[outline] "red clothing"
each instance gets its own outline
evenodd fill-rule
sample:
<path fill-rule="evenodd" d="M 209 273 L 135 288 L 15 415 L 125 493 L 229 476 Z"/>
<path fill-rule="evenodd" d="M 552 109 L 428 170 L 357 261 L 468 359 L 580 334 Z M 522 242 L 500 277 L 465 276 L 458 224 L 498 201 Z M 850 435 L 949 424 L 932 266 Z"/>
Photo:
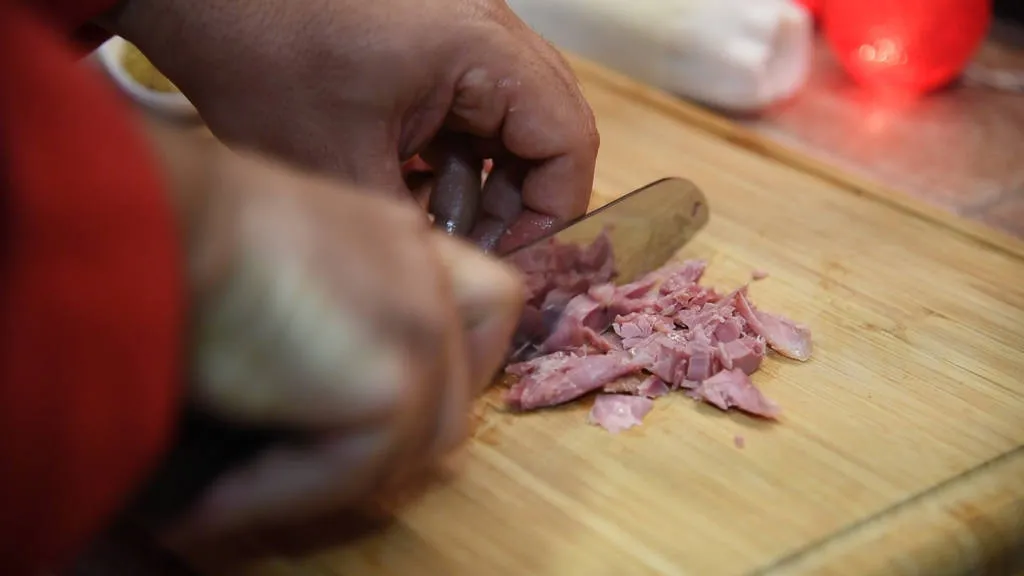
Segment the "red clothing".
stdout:
<path fill-rule="evenodd" d="M 32 4 L 19 0 L 0 0 L 0 339 L 0 564 L 5 575 L 34 574 L 37 567 L 68 561 L 100 530 L 159 457 L 170 435 L 178 399 L 184 305 L 183 267 L 173 214 L 147 146 L 110 88 L 79 62 L 57 33 L 70 33 L 114 2 L 110 0 L 45 2 L 52 11 L 30 13 Z"/>

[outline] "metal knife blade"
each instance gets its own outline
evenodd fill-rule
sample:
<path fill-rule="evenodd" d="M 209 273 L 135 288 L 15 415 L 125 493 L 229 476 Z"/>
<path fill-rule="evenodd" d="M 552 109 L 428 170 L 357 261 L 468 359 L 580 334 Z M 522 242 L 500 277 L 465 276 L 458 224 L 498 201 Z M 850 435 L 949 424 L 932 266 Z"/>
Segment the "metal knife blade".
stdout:
<path fill-rule="evenodd" d="M 709 215 L 707 202 L 701 191 L 689 181 L 677 178 L 666 178 L 652 183 L 626 195 L 566 225 L 555 232 L 509 253 L 503 258 L 510 258 L 551 241 L 589 244 L 605 230 L 609 234 L 619 274 L 617 281 L 628 282 L 663 265 L 707 223 Z M 264 430 L 236 427 L 208 414 L 196 406 L 185 406 L 173 447 L 127 509 L 126 515 L 151 528 L 159 528 L 171 522 L 223 473 L 244 463 L 271 445 L 303 440 L 281 430 Z"/>
<path fill-rule="evenodd" d="M 603 232 L 607 232 L 613 248 L 614 257 L 619 274 L 615 281 L 622 283 L 630 282 L 646 273 L 663 266 L 698 232 L 705 226 L 709 218 L 709 206 L 703 193 L 690 181 L 679 178 L 666 178 L 651 183 L 583 216 L 552 233 L 514 250 L 503 257 L 510 259 L 546 244 L 552 240 L 559 243 L 590 244 Z"/>

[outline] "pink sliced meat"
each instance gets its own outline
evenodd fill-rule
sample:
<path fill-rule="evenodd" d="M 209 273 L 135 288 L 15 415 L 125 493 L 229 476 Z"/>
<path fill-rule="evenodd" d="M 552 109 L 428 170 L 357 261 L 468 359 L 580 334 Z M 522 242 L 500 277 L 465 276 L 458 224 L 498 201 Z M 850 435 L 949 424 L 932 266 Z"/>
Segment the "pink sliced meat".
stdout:
<path fill-rule="evenodd" d="M 744 334 L 745 322 L 740 316 L 732 316 L 724 320 L 716 326 L 713 332 L 714 337 L 718 342 L 723 343 L 730 342 L 739 338 Z"/>
<path fill-rule="evenodd" d="M 649 398 L 655 398 L 663 396 L 669 393 L 670 389 L 666 383 L 660 378 L 654 375 L 650 375 L 638 386 L 636 394 L 642 396 Z"/>
<path fill-rule="evenodd" d="M 667 394 L 670 390 L 667 384 L 658 377 L 654 375 L 634 375 L 625 378 L 621 378 L 608 384 L 603 387 L 603 392 L 613 394 L 624 394 L 642 396 L 650 398 L 656 398 Z"/>
<path fill-rule="evenodd" d="M 756 338 L 743 337 L 725 342 L 719 341 L 716 350 L 717 357 L 723 368 L 727 370 L 737 368 L 748 374 L 752 374 L 758 370 L 765 355 L 765 342 L 760 337 Z"/>
<path fill-rule="evenodd" d="M 509 391 L 506 397 L 506 403 L 515 410 L 532 410 L 564 403 L 601 388 L 608 383 L 625 375 L 639 371 L 641 367 L 637 362 L 623 354 L 607 354 L 609 355 L 573 356 L 558 359 L 558 363 L 549 365 L 530 371 L 516 369 L 522 375 Z"/>
<path fill-rule="evenodd" d="M 615 333 L 622 338 L 623 346 L 627 349 L 635 347 L 656 332 L 666 333 L 673 332 L 675 328 L 672 322 L 660 315 L 639 312 L 635 312 L 615 318 L 612 327 Z"/>
<path fill-rule="evenodd" d="M 662 269 L 665 274 L 659 290 L 662 294 L 665 294 L 677 292 L 697 283 L 703 275 L 706 269 L 707 261 L 699 260 L 688 260 L 679 264 L 666 266 Z"/>
<path fill-rule="evenodd" d="M 781 410 L 775 403 L 768 399 L 755 387 L 747 374 L 738 369 L 722 371 L 702 382 L 695 392 L 704 401 L 724 411 L 734 407 L 750 414 L 772 419 L 776 419 Z"/>
<path fill-rule="evenodd" d="M 715 370 L 715 360 L 712 348 L 709 344 L 698 342 L 691 342 L 687 344 L 687 350 L 689 358 L 687 366 L 686 376 L 686 380 L 697 382 L 701 382 L 711 377 Z"/>
<path fill-rule="evenodd" d="M 611 284 L 600 284 L 589 288 L 587 292 L 589 297 L 605 307 L 610 307 L 616 299 L 617 292 L 615 286 Z"/>
<path fill-rule="evenodd" d="M 744 294 L 739 294 L 737 298 L 737 308 L 739 313 L 746 321 L 751 329 L 757 334 L 763 337 L 772 349 L 787 357 L 804 362 L 810 358 L 812 350 L 811 332 L 808 327 L 793 322 L 783 317 L 754 309 Z"/>
<path fill-rule="evenodd" d="M 612 331 L 608 331 L 600 336 L 608 343 L 609 349 L 619 351 L 624 351 L 624 348 L 622 338 Z"/>
<path fill-rule="evenodd" d="M 641 424 L 643 419 L 653 408 L 653 401 L 644 397 L 613 394 L 600 394 L 596 398 L 593 406 L 588 416 L 588 422 L 600 426 L 613 433 L 618 433 Z"/>
<path fill-rule="evenodd" d="M 681 388 L 686 394 L 726 410 L 734 408 L 773 419 L 779 408 L 759 392 L 749 377 L 761 367 L 768 347 L 792 359 L 807 360 L 812 352 L 810 329 L 780 316 L 758 310 L 749 300 L 746 285 L 726 294 L 700 284 L 708 263 L 699 260 L 671 263 L 628 284 L 617 286 L 611 282 L 616 275 L 609 236 L 603 235 L 587 246 L 546 242 L 511 257 L 525 275 L 530 296 L 513 343 L 513 361 L 505 371 L 519 378 L 506 395 L 508 404 L 518 410 L 531 410 L 567 402 L 597 389 L 612 397 L 600 402 L 621 403 L 620 397 L 648 400 Z M 754 280 L 764 276 L 755 271 Z"/>
<path fill-rule="evenodd" d="M 541 353 L 575 349 L 587 342 L 589 336 L 584 332 L 588 328 L 602 333 L 610 321 L 608 311 L 587 294 L 581 294 L 576 296 L 569 302 L 550 335 L 540 346 Z"/>
<path fill-rule="evenodd" d="M 602 387 L 602 392 L 610 394 L 628 394 L 633 395 L 637 394 L 639 387 L 646 377 L 642 374 L 638 373 L 619 378 L 606 384 Z"/>
<path fill-rule="evenodd" d="M 631 283 L 616 287 L 617 296 L 629 299 L 638 299 L 649 295 L 655 289 L 657 282 L 657 278 L 649 275 L 641 279 Z"/>
<path fill-rule="evenodd" d="M 676 385 L 680 371 L 685 375 L 685 367 L 689 359 L 686 342 L 676 333 L 666 334 L 658 333 L 653 335 L 640 344 L 628 350 L 635 360 L 641 364 L 644 369 L 665 381 Z"/>
<path fill-rule="evenodd" d="M 566 353 L 560 352 L 535 358 L 531 360 L 507 365 L 504 371 L 508 374 L 516 376 L 523 376 L 531 374 L 544 374 L 554 372 L 560 370 L 576 357 Z"/>

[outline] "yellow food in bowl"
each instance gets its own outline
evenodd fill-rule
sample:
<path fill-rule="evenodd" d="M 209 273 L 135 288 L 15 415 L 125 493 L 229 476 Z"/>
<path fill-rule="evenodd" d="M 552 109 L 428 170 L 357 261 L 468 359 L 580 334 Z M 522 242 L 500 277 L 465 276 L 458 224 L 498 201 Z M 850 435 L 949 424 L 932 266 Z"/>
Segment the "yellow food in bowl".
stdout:
<path fill-rule="evenodd" d="M 122 64 L 126 72 L 137 82 L 150 90 L 169 93 L 174 92 L 180 92 L 176 86 L 169 80 L 133 45 L 126 42 L 122 56 Z"/>

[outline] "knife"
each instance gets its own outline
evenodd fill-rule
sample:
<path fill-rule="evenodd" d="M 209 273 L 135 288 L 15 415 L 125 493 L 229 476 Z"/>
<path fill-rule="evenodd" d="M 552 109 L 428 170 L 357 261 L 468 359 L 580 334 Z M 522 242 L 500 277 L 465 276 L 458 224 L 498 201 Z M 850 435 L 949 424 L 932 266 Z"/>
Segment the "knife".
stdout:
<path fill-rule="evenodd" d="M 604 232 L 608 235 L 612 246 L 618 275 L 615 282 L 627 283 L 664 265 L 698 232 L 706 225 L 709 217 L 709 209 L 705 196 L 692 182 L 678 178 L 666 178 L 654 182 L 621 197 L 567 224 L 556 231 L 508 253 L 503 258 L 516 259 L 526 252 L 541 248 L 551 242 L 567 244 L 588 245 Z"/>
<path fill-rule="evenodd" d="M 566 225 L 554 232 L 505 254 L 502 258 L 511 259 L 551 242 L 587 245 L 606 232 L 611 241 L 620 283 L 629 282 L 663 265 L 708 222 L 709 208 L 703 193 L 691 182 L 677 178 L 667 178 L 652 183 L 626 195 Z M 157 529 L 166 525 L 195 501 L 210 484 L 222 474 L 241 465 L 272 444 L 302 441 L 294 434 L 284 430 L 268 430 L 236 427 L 222 421 L 193 406 L 186 406 L 171 450 L 126 510 L 126 515 L 148 527 Z"/>

